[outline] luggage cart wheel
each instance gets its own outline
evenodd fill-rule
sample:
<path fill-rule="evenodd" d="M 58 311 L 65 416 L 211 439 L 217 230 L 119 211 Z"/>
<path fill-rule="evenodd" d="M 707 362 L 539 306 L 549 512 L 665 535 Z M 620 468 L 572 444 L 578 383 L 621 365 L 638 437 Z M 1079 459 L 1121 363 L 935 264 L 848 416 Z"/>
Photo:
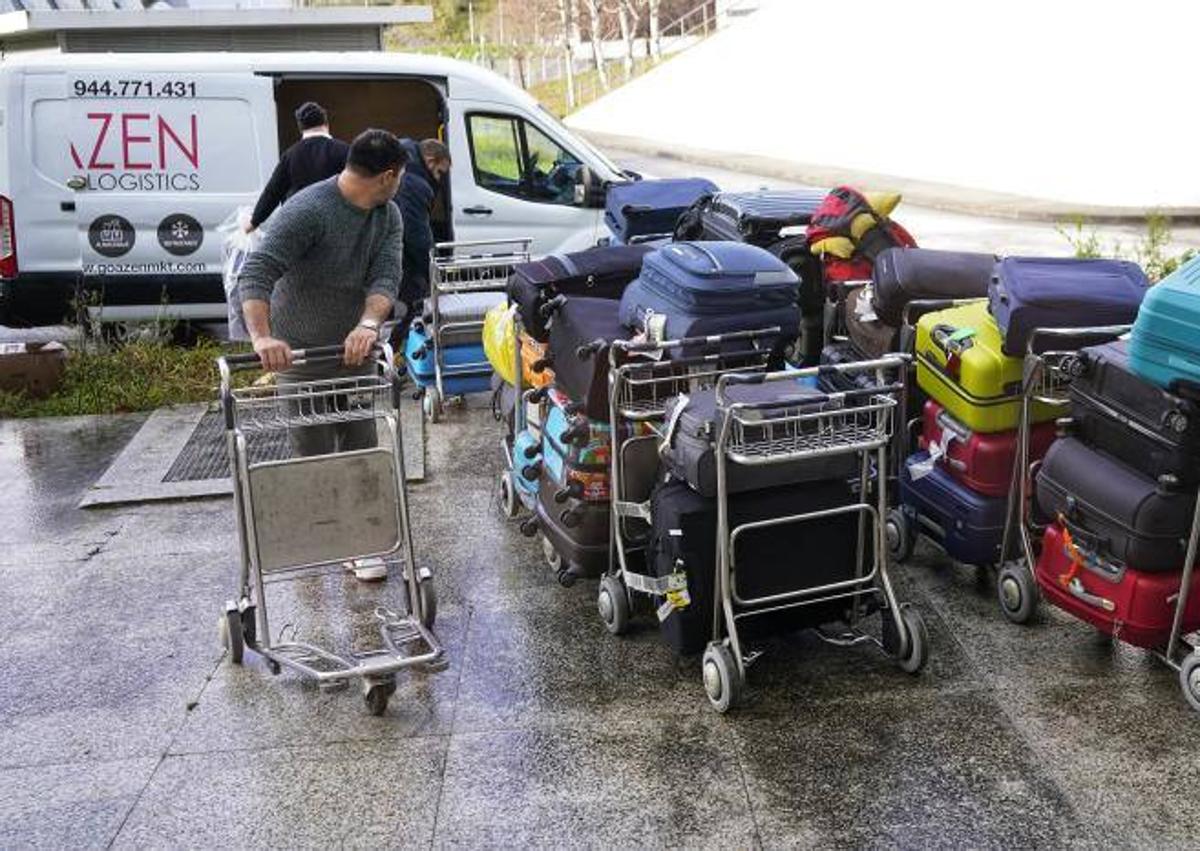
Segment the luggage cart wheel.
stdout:
<path fill-rule="evenodd" d="M 1038 601 L 1038 592 L 1035 580 L 1023 561 L 1006 562 L 1000 569 L 997 576 L 997 591 L 1002 612 L 1009 621 L 1015 624 L 1025 624 L 1033 617 Z"/>
<path fill-rule="evenodd" d="M 246 605 L 241 610 L 240 618 L 242 625 L 242 632 L 245 646 L 250 647 L 255 646 L 257 638 L 257 631 L 256 608 L 254 605 Z"/>
<path fill-rule="evenodd" d="M 562 587 L 567 588 L 573 587 L 577 579 L 576 574 L 571 571 L 569 567 L 565 567 L 558 568 L 556 575 L 557 580 Z"/>
<path fill-rule="evenodd" d="M 597 602 L 599 614 L 605 626 L 610 633 L 619 637 L 627 631 L 630 618 L 630 605 L 627 592 L 622 582 L 617 577 L 610 574 L 604 574 L 600 579 Z"/>
<path fill-rule="evenodd" d="M 1184 658 L 1180 668 L 1180 682 L 1185 696 L 1188 702 L 1194 710 L 1200 711 L 1200 651 L 1194 651 Z"/>
<path fill-rule="evenodd" d="M 557 572 L 562 570 L 564 566 L 561 556 L 548 538 L 543 535 L 541 539 L 542 553 L 547 565 L 553 570 Z"/>
<path fill-rule="evenodd" d="M 239 665 L 243 663 L 244 647 L 244 636 L 241 615 L 236 602 L 230 601 L 226 603 L 224 612 L 219 620 L 218 627 L 219 634 L 222 644 L 229 653 L 229 661 L 233 664 Z"/>
<path fill-rule="evenodd" d="M 425 415 L 431 423 L 437 423 L 441 418 L 443 412 L 442 401 L 436 387 L 430 386 L 425 389 L 422 400 L 422 407 Z"/>
<path fill-rule="evenodd" d="M 887 515 L 885 529 L 887 543 L 890 554 L 894 562 L 902 562 L 911 556 L 915 546 L 915 529 L 910 517 L 902 508 L 892 508 Z"/>
<path fill-rule="evenodd" d="M 900 669 L 910 674 L 917 674 L 923 669 L 928 660 L 929 654 L 929 640 L 928 631 L 923 618 L 917 608 L 905 603 L 901 608 L 901 617 L 908 635 L 908 645 L 906 654 L 902 657 L 897 657 Z"/>
<path fill-rule="evenodd" d="M 509 519 L 513 519 L 517 517 L 520 509 L 520 503 L 517 497 L 512 479 L 512 472 L 506 471 L 501 474 L 501 506 L 505 517 Z"/>
<path fill-rule="evenodd" d="M 438 604 L 436 590 L 432 576 L 425 576 L 420 578 L 417 585 L 420 609 L 420 622 L 428 629 L 432 628 L 436 619 Z"/>
<path fill-rule="evenodd" d="M 381 680 L 363 679 L 363 690 L 364 702 L 372 716 L 381 716 L 385 713 L 389 699 L 396 689 L 395 679 Z"/>
<path fill-rule="evenodd" d="M 730 710 L 736 703 L 742 687 L 742 680 L 730 650 L 725 644 L 708 644 L 703 656 L 702 663 L 702 674 L 705 691 L 712 706 L 718 713 L 724 713 Z"/>

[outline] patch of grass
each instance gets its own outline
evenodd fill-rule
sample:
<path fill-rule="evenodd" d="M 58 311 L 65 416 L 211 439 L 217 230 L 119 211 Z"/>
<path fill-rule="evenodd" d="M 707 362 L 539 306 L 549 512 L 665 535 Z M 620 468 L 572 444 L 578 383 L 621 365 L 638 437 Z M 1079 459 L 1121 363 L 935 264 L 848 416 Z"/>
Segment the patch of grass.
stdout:
<path fill-rule="evenodd" d="M 1070 228 L 1060 223 L 1057 231 L 1071 244 L 1076 258 L 1094 258 L 1105 257 L 1135 261 L 1143 270 L 1151 282 L 1155 284 L 1197 255 L 1196 249 L 1188 249 L 1181 254 L 1173 255 L 1169 253 L 1171 234 L 1169 218 L 1159 215 L 1151 215 L 1146 220 L 1146 235 L 1127 247 L 1116 239 L 1107 248 L 1103 245 L 1097 231 L 1081 219 L 1076 219 Z"/>
<path fill-rule="evenodd" d="M 24 395 L 0 391 L 0 417 L 31 417 L 110 414 L 150 410 L 166 405 L 213 400 L 219 382 L 215 362 L 216 357 L 236 349 L 212 340 L 202 340 L 191 346 L 183 347 L 159 340 L 133 340 L 122 345 L 97 351 L 71 351 L 68 356 L 64 381 L 56 393 L 45 399 L 31 399 Z"/>

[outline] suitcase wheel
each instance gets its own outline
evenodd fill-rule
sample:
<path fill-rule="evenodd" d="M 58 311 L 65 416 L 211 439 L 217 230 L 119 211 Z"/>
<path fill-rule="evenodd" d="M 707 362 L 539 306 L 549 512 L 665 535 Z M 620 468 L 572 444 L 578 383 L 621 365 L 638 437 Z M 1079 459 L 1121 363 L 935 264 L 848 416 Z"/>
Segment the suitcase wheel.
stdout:
<path fill-rule="evenodd" d="M 997 573 L 997 591 L 1001 609 L 1006 618 L 1013 624 L 1025 624 L 1031 620 L 1037 608 L 1039 594 L 1034 577 L 1023 561 L 1006 562 Z"/>
<path fill-rule="evenodd" d="M 1194 710 L 1200 711 L 1200 651 L 1194 650 L 1184 659 L 1180 668 L 1180 680 L 1184 695 L 1188 702 Z"/>
<path fill-rule="evenodd" d="M 711 705 L 718 712 L 723 714 L 735 706 L 743 686 L 742 676 L 737 667 L 731 651 L 726 644 L 711 643 L 707 647 L 702 658 L 702 676 L 705 690 Z"/>
<path fill-rule="evenodd" d="M 541 542 L 543 557 L 548 567 L 557 572 L 563 569 L 563 561 L 561 556 L 555 548 L 552 542 L 543 535 Z"/>

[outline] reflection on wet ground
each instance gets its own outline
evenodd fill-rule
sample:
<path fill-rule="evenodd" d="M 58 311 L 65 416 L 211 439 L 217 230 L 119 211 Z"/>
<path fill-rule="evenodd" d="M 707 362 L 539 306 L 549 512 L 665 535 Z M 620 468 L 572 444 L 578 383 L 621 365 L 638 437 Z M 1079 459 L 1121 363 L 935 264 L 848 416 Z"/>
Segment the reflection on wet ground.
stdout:
<path fill-rule="evenodd" d="M 673 659 L 647 618 L 627 639 L 610 638 L 595 613 L 593 583 L 561 589 L 532 543 L 498 512 L 498 427 L 480 404 L 431 430 L 428 481 L 411 489 L 418 557 L 436 574 L 440 601 L 437 629 L 449 652 L 446 672 L 403 676 L 385 718 L 367 716 L 356 690 L 324 693 L 287 674 L 275 678 L 256 660 L 239 669 L 223 663 L 215 637 L 216 613 L 233 588 L 236 546 L 227 499 L 78 511 L 76 501 L 138 428 L 141 417 L 0 423 L 0 659 L 0 846 L 204 846 L 429 845 L 946 846 L 1175 845 L 1193 843 L 1200 821 L 1189 790 L 1200 777 L 1197 725 L 1170 672 L 1139 651 L 1099 641 L 1089 628 L 1052 612 L 1027 630 L 1008 626 L 997 613 L 991 585 L 926 547 L 896 577 L 904 594 L 925 609 L 933 644 L 933 661 L 922 676 L 910 679 L 869 647 L 838 651 L 804 635 L 776 642 L 753 668 L 745 706 L 727 718 L 713 715 L 703 696 L 696 661 Z M 319 640 L 362 647 L 371 640 L 375 605 L 402 606 L 400 586 L 365 587 L 339 574 L 271 589 L 272 626 Z"/>

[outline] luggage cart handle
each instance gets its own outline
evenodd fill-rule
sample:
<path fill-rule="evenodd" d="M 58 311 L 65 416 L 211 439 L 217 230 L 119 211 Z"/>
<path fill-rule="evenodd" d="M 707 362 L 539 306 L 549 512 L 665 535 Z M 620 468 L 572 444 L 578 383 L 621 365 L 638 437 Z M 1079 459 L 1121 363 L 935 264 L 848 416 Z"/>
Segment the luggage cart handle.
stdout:
<path fill-rule="evenodd" d="M 616 340 L 611 342 L 611 347 L 629 353 L 636 353 L 656 351 L 677 348 L 694 347 L 735 342 L 750 341 L 768 337 L 778 337 L 782 332 L 780 325 L 766 328 L 736 332 L 720 335 L 699 336 L 659 342 L 649 341 Z"/>
<path fill-rule="evenodd" d="M 341 359 L 345 353 L 344 344 L 326 346 L 312 347 L 292 350 L 292 366 L 326 362 Z M 260 356 L 253 352 L 239 354 L 225 355 L 217 358 L 218 365 L 223 371 L 234 372 L 260 369 L 262 365 Z M 375 344 L 370 351 L 368 357 L 390 363 L 392 359 L 392 351 L 389 344 L 381 341 Z"/>
<path fill-rule="evenodd" d="M 1039 345 L 1044 339 L 1047 345 L 1056 341 L 1067 341 L 1071 344 L 1065 347 L 1071 351 L 1091 345 L 1098 345 L 1113 340 L 1130 331 L 1132 326 L 1127 324 L 1117 325 L 1086 327 L 1038 328 L 1032 331 L 1026 345 L 1026 354 L 1033 355 L 1047 353 L 1046 347 Z"/>

